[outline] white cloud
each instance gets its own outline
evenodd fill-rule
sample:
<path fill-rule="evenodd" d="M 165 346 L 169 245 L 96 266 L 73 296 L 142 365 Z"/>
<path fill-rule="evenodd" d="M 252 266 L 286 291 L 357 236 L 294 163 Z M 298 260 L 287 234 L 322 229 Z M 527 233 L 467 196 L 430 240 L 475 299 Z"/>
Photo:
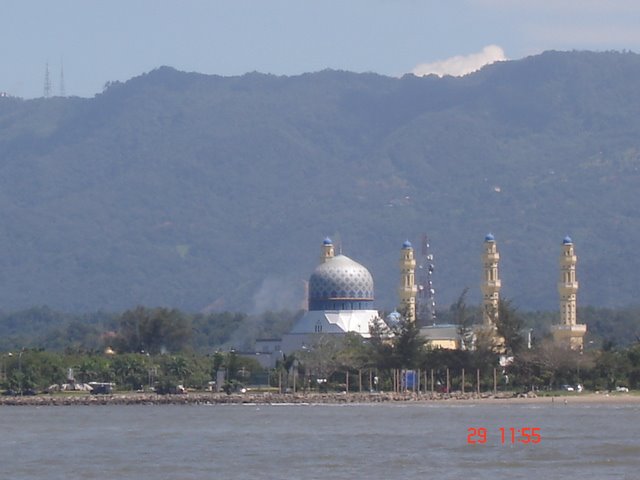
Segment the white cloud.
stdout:
<path fill-rule="evenodd" d="M 503 61 L 507 59 L 503 49 L 497 45 L 490 45 L 483 48 L 480 52 L 467 55 L 461 55 L 438 61 L 432 63 L 418 64 L 412 71 L 413 75 L 422 76 L 433 74 L 437 75 L 441 77 L 446 75 L 461 76 L 474 72 L 486 65 L 499 61 Z"/>

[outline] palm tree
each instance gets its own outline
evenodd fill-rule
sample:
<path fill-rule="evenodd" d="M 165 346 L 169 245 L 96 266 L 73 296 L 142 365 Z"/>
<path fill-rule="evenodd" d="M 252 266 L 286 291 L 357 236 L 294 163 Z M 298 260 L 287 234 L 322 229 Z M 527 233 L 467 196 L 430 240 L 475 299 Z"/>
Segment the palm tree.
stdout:
<path fill-rule="evenodd" d="M 167 373 L 172 376 L 180 380 L 180 384 L 184 384 L 186 378 L 191 375 L 192 371 L 189 367 L 188 361 L 182 356 L 172 356 L 166 367 Z"/>

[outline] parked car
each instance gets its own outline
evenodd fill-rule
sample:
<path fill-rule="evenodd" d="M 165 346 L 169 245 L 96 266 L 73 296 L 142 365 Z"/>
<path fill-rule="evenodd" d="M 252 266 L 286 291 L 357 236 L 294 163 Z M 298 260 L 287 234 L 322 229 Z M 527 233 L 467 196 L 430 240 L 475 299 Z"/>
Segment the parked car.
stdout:
<path fill-rule="evenodd" d="M 620 386 L 616 387 L 616 392 L 623 392 L 628 393 L 629 391 L 628 387 L 623 386 Z"/>

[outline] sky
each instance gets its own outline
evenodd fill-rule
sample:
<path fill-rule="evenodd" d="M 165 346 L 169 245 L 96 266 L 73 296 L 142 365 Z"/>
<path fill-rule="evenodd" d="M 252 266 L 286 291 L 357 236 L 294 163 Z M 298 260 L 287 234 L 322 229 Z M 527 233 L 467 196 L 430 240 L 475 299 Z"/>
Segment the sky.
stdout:
<path fill-rule="evenodd" d="M 49 66 L 52 96 L 60 93 L 60 72 L 64 71 L 64 92 L 69 96 L 91 97 L 101 92 L 106 82 L 127 80 L 164 65 L 187 71 L 230 76 L 255 71 L 280 75 L 291 75 L 322 70 L 327 68 L 399 76 L 407 73 L 463 75 L 493 61 L 521 58 L 548 50 L 629 50 L 640 53 L 640 0 L 250 0 L 40 0 L 3 0 L 0 7 L 0 92 L 26 98 L 41 97 L 44 91 L 45 69 Z"/>

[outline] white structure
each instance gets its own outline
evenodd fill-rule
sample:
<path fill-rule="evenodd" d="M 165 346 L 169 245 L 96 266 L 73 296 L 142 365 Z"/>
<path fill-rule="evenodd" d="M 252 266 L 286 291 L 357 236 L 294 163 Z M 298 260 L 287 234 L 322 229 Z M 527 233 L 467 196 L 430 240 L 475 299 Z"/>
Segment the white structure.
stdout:
<path fill-rule="evenodd" d="M 309 280 L 308 297 L 308 311 L 282 339 L 282 351 L 287 354 L 312 344 L 317 334 L 330 334 L 343 335 L 352 331 L 364 337 L 370 337 L 370 327 L 379 316 L 378 312 L 373 309 L 374 291 L 374 283 L 370 272 L 363 266 L 344 255 L 335 256 L 332 241 L 327 237 L 322 245 L 321 263 L 312 274 Z"/>

